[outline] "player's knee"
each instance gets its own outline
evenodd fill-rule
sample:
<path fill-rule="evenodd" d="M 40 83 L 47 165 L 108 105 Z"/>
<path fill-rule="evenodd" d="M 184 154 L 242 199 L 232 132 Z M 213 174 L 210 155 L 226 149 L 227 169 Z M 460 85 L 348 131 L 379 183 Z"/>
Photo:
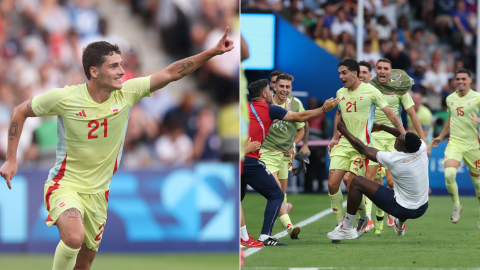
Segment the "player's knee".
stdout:
<path fill-rule="evenodd" d="M 447 182 L 451 182 L 455 181 L 456 173 L 457 173 L 457 169 L 449 167 L 447 168 L 445 168 L 444 173 L 446 181 Z"/>
<path fill-rule="evenodd" d="M 362 180 L 362 178 L 358 176 L 355 176 L 351 181 L 350 185 L 350 189 L 353 188 L 357 188 L 359 187 Z"/>
<path fill-rule="evenodd" d="M 328 188 L 330 191 L 333 190 L 338 190 L 338 189 L 340 186 L 340 184 L 329 180 L 328 183 Z"/>
<path fill-rule="evenodd" d="M 77 249 L 81 247 L 83 243 L 84 239 L 84 232 L 83 230 L 79 231 L 75 230 L 72 230 L 68 232 L 62 237 L 62 241 L 69 247 L 75 249 Z"/>

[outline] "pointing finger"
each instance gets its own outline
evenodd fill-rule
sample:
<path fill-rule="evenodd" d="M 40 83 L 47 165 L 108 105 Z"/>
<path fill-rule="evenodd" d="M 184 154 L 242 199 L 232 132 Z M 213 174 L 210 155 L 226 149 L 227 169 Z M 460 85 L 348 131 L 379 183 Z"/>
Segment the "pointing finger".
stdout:
<path fill-rule="evenodd" d="M 222 38 L 222 39 L 226 39 L 227 35 L 228 37 L 229 27 L 227 26 L 224 34 Z"/>

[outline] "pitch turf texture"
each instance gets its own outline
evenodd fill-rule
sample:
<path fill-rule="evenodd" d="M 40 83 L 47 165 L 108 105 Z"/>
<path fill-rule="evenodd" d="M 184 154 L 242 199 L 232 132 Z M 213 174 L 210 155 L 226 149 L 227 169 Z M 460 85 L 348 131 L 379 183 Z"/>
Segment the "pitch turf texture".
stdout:
<path fill-rule="evenodd" d="M 92 265 L 91 270 L 131 270 L 135 269 L 148 270 L 166 269 L 177 270 L 239 270 L 239 257 L 237 253 L 215 254 L 188 254 L 184 255 L 174 254 L 146 254 L 142 255 L 138 254 L 112 254 L 99 252 L 96 257 Z M 53 261 L 53 254 L 45 255 L 30 255 L 2 254 L 0 257 L 0 269 L 24 270 L 43 269 L 51 269 Z"/>
<path fill-rule="evenodd" d="M 344 240 L 338 244 L 333 244 L 327 237 L 327 233 L 333 230 L 336 224 L 335 215 L 331 213 L 301 228 L 300 239 L 293 240 L 287 235 L 278 239 L 289 246 L 274 246 L 266 247 L 245 258 L 244 269 L 276 269 L 309 268 L 309 270 L 322 269 L 427 269 L 462 269 L 471 268 L 480 269 L 480 230 L 476 227 L 479 216 L 479 203 L 476 197 L 460 197 L 463 207 L 460 221 L 454 225 L 450 220 L 453 207 L 450 197 L 442 196 L 435 196 L 429 198 L 429 208 L 421 218 L 407 221 L 405 235 L 400 237 L 396 235 L 393 228 L 386 225 L 386 217 L 384 223 L 384 232 L 378 236 L 372 231 L 355 240 Z M 330 207 L 330 202 L 327 195 L 288 195 L 288 201 L 294 206 L 290 216 L 294 225 Z M 259 236 L 263 220 L 263 213 L 266 200 L 260 195 L 251 193 L 246 195 L 242 203 L 245 214 L 248 232 L 255 238 Z M 272 235 L 285 231 L 277 219 Z M 375 221 L 375 205 L 372 210 L 372 217 Z"/>

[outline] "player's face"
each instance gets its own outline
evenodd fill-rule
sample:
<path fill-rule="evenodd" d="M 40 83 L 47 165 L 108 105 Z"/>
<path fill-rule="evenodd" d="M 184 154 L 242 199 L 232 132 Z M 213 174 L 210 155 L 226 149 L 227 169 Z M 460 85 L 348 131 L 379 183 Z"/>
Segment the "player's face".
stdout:
<path fill-rule="evenodd" d="M 271 89 L 272 90 L 276 91 L 275 86 L 276 88 L 276 82 L 275 84 L 277 76 L 272 76 L 274 77 L 271 77 L 270 85 Z"/>
<path fill-rule="evenodd" d="M 264 91 L 264 95 L 266 95 L 265 97 L 267 105 L 268 104 L 272 104 L 273 102 L 273 95 L 269 87 L 267 87 L 269 86 L 265 87 Z"/>
<path fill-rule="evenodd" d="M 404 151 L 404 147 L 405 139 L 406 134 L 402 134 L 398 137 L 397 137 L 395 142 L 394 147 L 396 150 L 400 152 Z"/>
<path fill-rule="evenodd" d="M 456 85 L 458 90 L 461 91 L 468 90 L 470 89 L 470 85 L 472 81 L 472 79 L 468 77 L 469 76 L 465 73 L 459 73 L 457 74 L 456 75 Z"/>
<path fill-rule="evenodd" d="M 382 83 L 386 83 L 390 81 L 390 76 L 392 72 L 391 66 L 389 63 L 383 62 L 378 62 L 376 66 L 376 72 L 378 80 Z"/>
<path fill-rule="evenodd" d="M 364 66 L 360 66 L 360 73 L 359 77 L 360 81 L 365 83 L 369 83 L 369 82 L 372 77 L 372 76 L 369 69 L 368 68 Z"/>
<path fill-rule="evenodd" d="M 102 64 L 100 72 L 98 78 L 100 86 L 113 90 L 117 90 L 122 89 L 122 77 L 125 73 L 122 67 L 123 63 L 122 59 L 120 55 L 114 52 L 113 55 L 106 56 L 106 61 Z"/>
<path fill-rule="evenodd" d="M 278 81 L 277 80 L 275 90 L 276 88 L 276 95 L 280 100 L 285 101 L 288 97 L 290 94 L 292 90 L 292 81 L 282 79 Z"/>
<path fill-rule="evenodd" d="M 356 72 L 352 72 L 349 70 L 344 66 L 340 66 L 338 70 L 340 79 L 342 82 L 344 88 L 349 88 L 354 84 L 356 75 Z"/>

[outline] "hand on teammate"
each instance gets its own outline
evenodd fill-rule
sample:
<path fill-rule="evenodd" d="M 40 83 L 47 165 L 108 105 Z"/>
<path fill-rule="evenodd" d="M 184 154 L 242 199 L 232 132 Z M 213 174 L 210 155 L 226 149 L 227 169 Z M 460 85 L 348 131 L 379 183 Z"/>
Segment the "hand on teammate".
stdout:
<path fill-rule="evenodd" d="M 261 145 L 261 143 L 257 141 L 251 141 L 251 137 L 250 137 L 245 144 L 245 148 L 244 149 L 246 154 L 253 152 L 254 152 L 260 149 Z"/>
<path fill-rule="evenodd" d="M 8 188 L 11 189 L 11 180 L 15 175 L 18 169 L 16 162 L 12 162 L 6 161 L 2 166 L 0 169 L 0 174 L 6 181 Z"/>
<path fill-rule="evenodd" d="M 471 113 L 472 119 L 473 120 L 478 123 L 480 123 L 480 117 L 475 116 L 473 113 Z"/>
<path fill-rule="evenodd" d="M 347 131 L 347 129 L 342 117 L 341 116 L 337 124 L 337 129 L 340 133 L 345 134 Z"/>
<path fill-rule="evenodd" d="M 340 101 L 340 98 L 334 98 L 336 99 L 331 98 L 327 100 L 326 100 L 323 105 L 324 108 L 326 112 L 330 111 L 338 105 Z"/>
<path fill-rule="evenodd" d="M 431 146 L 435 148 L 439 147 L 438 146 L 438 142 L 439 143 L 441 142 L 443 138 L 437 137 L 432 139 L 432 143 Z"/>
<path fill-rule="evenodd" d="M 381 131 L 381 125 L 376 123 L 374 123 L 372 127 L 371 133 L 372 132 L 376 132 Z"/>
<path fill-rule="evenodd" d="M 226 52 L 227 52 L 231 51 L 234 47 L 234 43 L 233 40 L 229 39 L 227 39 L 227 37 L 229 30 L 229 28 L 228 25 L 223 36 L 215 46 L 213 49 L 215 50 L 216 54 L 216 55 L 220 55 Z"/>
<path fill-rule="evenodd" d="M 291 156 L 294 152 L 294 147 L 292 147 L 288 152 L 284 153 L 284 156 Z"/>

